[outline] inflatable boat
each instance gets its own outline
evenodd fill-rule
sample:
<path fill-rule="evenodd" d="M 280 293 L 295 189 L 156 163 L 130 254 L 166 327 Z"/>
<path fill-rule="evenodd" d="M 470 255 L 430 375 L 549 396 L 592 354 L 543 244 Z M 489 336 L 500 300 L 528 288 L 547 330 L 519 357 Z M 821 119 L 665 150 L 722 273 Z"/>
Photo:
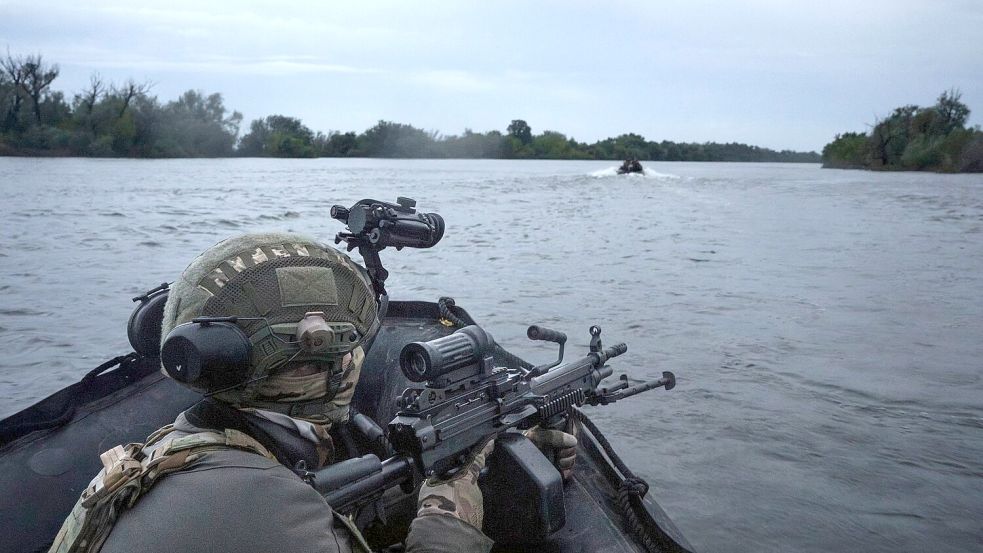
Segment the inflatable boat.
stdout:
<path fill-rule="evenodd" d="M 644 174 L 644 169 L 641 164 L 638 160 L 631 159 L 624 161 L 617 171 L 618 175 L 625 174 L 636 173 L 640 174 Z"/>
<path fill-rule="evenodd" d="M 173 421 L 176 415 L 203 398 L 162 375 L 156 352 L 160 334 L 160 319 L 130 320 L 129 335 L 134 351 L 101 364 L 75 383 L 0 422 L 0 526 L 4 532 L 0 550 L 12 552 L 45 552 L 84 487 L 101 467 L 99 454 L 119 444 L 142 441 L 154 430 Z M 629 471 L 600 431 L 582 410 L 573 412 L 582 424 L 574 477 L 564 485 L 561 526 L 535 536 L 516 509 L 486 509 L 486 532 L 496 540 L 496 551 L 611 552 L 687 552 L 693 549 L 653 498 L 646 484 Z M 450 303 L 392 301 L 389 306 L 380 331 L 368 354 L 353 402 L 354 408 L 384 428 L 396 413 L 396 400 L 409 383 L 397 367 L 400 349 L 409 342 L 435 339 L 453 332 L 458 325 L 475 324 L 466 311 Z M 380 549 L 396 543 L 415 512 L 415 494 L 387 498 L 386 524 L 369 528 L 365 535 Z M 519 359 L 503 350 L 495 358 L 505 366 Z M 160 301 L 160 295 L 149 294 L 140 301 Z M 496 502 L 512 505 L 512 496 Z"/>

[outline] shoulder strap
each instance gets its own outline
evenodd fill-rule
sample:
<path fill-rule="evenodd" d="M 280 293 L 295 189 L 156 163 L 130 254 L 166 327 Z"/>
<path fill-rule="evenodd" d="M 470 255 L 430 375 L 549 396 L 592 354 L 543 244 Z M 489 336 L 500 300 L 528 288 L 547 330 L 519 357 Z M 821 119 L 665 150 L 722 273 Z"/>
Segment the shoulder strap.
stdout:
<path fill-rule="evenodd" d="M 150 454 L 148 463 L 153 463 L 155 459 L 168 456 L 172 456 L 180 452 L 193 452 L 220 449 L 238 449 L 255 453 L 276 461 L 275 456 L 257 440 L 238 430 L 232 429 L 226 429 L 221 432 L 206 431 L 180 437 L 165 441 Z"/>

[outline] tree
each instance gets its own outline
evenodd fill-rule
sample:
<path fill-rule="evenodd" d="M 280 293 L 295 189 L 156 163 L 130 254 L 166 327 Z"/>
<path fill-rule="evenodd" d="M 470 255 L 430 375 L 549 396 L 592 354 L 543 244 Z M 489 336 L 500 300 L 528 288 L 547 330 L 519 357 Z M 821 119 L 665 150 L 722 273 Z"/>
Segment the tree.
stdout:
<path fill-rule="evenodd" d="M 227 117 L 221 94 L 217 93 L 206 96 L 200 91 L 190 89 L 177 100 L 168 103 L 163 109 L 160 120 L 161 135 L 156 148 L 160 155 L 170 157 L 205 157 L 226 156 L 232 154 L 242 117 L 240 113 L 234 111 Z"/>
<path fill-rule="evenodd" d="M 517 119 L 512 121 L 507 128 L 508 135 L 517 139 L 523 145 L 529 145 L 532 141 L 532 130 L 525 120 Z"/>
<path fill-rule="evenodd" d="M 822 155 L 823 167 L 844 168 L 856 168 L 864 166 L 868 141 L 865 133 L 848 132 L 836 135 L 834 140 L 823 148 Z"/>
<path fill-rule="evenodd" d="M 99 73 L 93 73 L 90 77 L 89 86 L 81 92 L 75 95 L 74 100 L 75 112 L 76 116 L 88 130 L 95 133 L 95 124 L 93 114 L 96 104 L 106 92 L 106 86 Z"/>
<path fill-rule="evenodd" d="M 163 133 L 167 127 L 166 121 L 167 115 L 156 97 L 146 94 L 134 97 L 124 117 L 133 121 L 135 126 L 135 132 L 132 138 L 132 150 L 129 155 L 144 157 L 160 157 L 165 155 L 161 144 Z M 116 113 L 107 109 L 108 113 Z"/>
<path fill-rule="evenodd" d="M 970 113 L 969 108 L 960 101 L 962 93 L 955 89 L 951 89 L 942 93 L 938 99 L 935 109 L 938 113 L 940 117 L 941 129 L 942 134 L 947 134 L 956 129 L 963 129 Z"/>
<path fill-rule="evenodd" d="M 358 136 L 358 154 L 370 157 L 418 158 L 431 156 L 436 135 L 409 125 L 380 120 L 377 124 Z"/>
<path fill-rule="evenodd" d="M 570 156 L 569 144 L 566 136 L 559 132 L 547 130 L 534 138 L 532 144 L 533 150 L 537 158 L 554 159 L 562 159 Z"/>
<path fill-rule="evenodd" d="M 322 155 L 331 156 L 347 156 L 357 148 L 357 134 L 353 132 L 340 133 L 335 131 L 328 134 L 326 145 L 322 149 Z"/>
<path fill-rule="evenodd" d="M 4 67 L 2 66 L 3 60 L 0 60 L 0 133 L 8 129 L 8 119 L 13 107 L 14 102 L 17 95 L 17 90 L 15 86 L 11 81 Z"/>
<path fill-rule="evenodd" d="M 42 119 L 41 106 L 41 96 L 59 74 L 59 69 L 57 65 L 48 66 L 44 63 L 41 54 L 26 56 L 15 62 L 20 63 L 23 80 L 20 86 L 27 97 L 31 100 L 36 122 L 40 124 Z"/>
<path fill-rule="evenodd" d="M 296 157 L 315 157 L 318 153 L 315 147 L 315 134 L 298 119 L 281 115 L 272 115 L 262 119 L 254 120 L 250 126 L 250 132 L 243 136 L 240 141 L 238 150 L 241 155 L 251 156 Z"/>
<path fill-rule="evenodd" d="M 0 69 L 6 77 L 10 91 L 7 95 L 9 99 L 4 115 L 2 128 L 0 130 L 6 131 L 14 129 L 18 125 L 20 112 L 24 98 L 24 83 L 26 79 L 26 75 L 20 58 L 14 58 L 8 51 L 5 58 L 0 59 Z"/>
<path fill-rule="evenodd" d="M 915 105 L 907 105 L 895 109 L 892 115 L 877 122 L 871 132 L 872 144 L 872 154 L 875 161 L 885 168 L 899 163 L 911 137 L 915 115 L 921 109 Z"/>
<path fill-rule="evenodd" d="M 146 82 L 138 84 L 131 79 L 119 87 L 113 87 L 113 95 L 119 98 L 120 104 L 117 119 L 122 118 L 133 100 L 148 93 L 152 87 L 152 83 Z"/>

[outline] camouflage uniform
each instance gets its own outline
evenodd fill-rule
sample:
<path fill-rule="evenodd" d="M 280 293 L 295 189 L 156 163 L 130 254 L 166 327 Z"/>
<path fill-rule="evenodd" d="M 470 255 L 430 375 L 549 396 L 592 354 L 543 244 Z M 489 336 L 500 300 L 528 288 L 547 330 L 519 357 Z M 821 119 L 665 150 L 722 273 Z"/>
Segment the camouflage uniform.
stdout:
<path fill-rule="evenodd" d="M 421 488 L 419 495 L 419 503 L 418 518 L 434 515 L 455 517 L 473 527 L 481 528 L 483 517 L 483 500 L 482 493 L 477 483 L 479 474 L 494 446 L 494 442 L 490 442 L 481 449 L 470 464 L 448 480 L 428 479 Z"/>
<path fill-rule="evenodd" d="M 101 553 L 197 551 L 234 551 L 238 553 L 346 552 L 363 550 L 358 533 L 345 518 L 333 512 L 321 496 L 280 462 L 246 451 L 230 449 L 212 452 L 192 467 L 170 474 L 120 517 L 102 548 Z M 490 551 L 492 543 L 475 525 L 464 523 L 457 511 L 425 512 L 421 509 L 420 516 L 413 521 L 405 544 L 408 552 L 460 553 Z M 175 423 L 176 435 L 202 431 L 181 415 Z M 480 512 L 480 494 L 478 490 L 478 508 Z"/>
<path fill-rule="evenodd" d="M 367 343 L 378 329 L 377 308 L 367 273 L 344 254 L 306 238 L 287 234 L 249 235 L 221 242 L 195 259 L 170 289 L 162 326 L 163 343 L 174 328 L 197 317 L 238 317 L 236 324 L 250 340 L 252 357 L 248 365 L 235 365 L 243 384 L 211 390 L 209 380 L 181 382 L 212 396 L 179 416 L 173 425 L 154 434 L 146 443 L 117 447 L 103 455 L 104 468 L 82 496 L 53 544 L 52 552 L 96 551 L 109 552 L 234 551 L 239 552 L 345 552 L 368 547 L 351 521 L 333 512 L 324 499 L 292 470 L 300 460 L 313 469 L 331 458 L 330 426 L 348 420 L 349 406 L 364 355 L 359 345 Z M 475 464 L 460 481 L 431 489 L 405 543 L 409 552 L 440 552 L 489 551 L 493 543 L 481 533 L 481 497 L 475 479 L 481 465 Z M 325 332 L 330 348 L 300 332 L 309 317 L 330 329 L 345 328 L 344 334 Z"/>
<path fill-rule="evenodd" d="M 230 551 L 243 552 L 277 551 L 283 553 L 294 551 L 348 552 L 353 550 L 357 543 L 338 515 L 334 514 L 321 496 L 292 471 L 275 459 L 240 450 L 226 449 L 210 452 L 192 465 L 162 479 L 117 520 L 100 552 Z M 174 423 L 175 433 L 178 437 L 201 432 L 182 413 Z"/>

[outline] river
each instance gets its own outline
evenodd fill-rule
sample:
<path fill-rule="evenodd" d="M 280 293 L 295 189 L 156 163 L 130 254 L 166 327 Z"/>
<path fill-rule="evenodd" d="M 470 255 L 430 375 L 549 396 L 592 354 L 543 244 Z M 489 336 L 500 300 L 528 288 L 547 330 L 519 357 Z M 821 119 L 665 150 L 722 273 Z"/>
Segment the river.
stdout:
<path fill-rule="evenodd" d="M 613 362 L 616 371 L 647 379 L 672 369 L 679 379 L 675 391 L 655 391 L 591 412 L 629 464 L 652 484 L 652 493 L 698 550 L 747 552 L 794 551 L 970 551 L 983 547 L 983 176 L 841 171 L 796 164 L 648 163 L 649 175 L 617 177 L 612 162 L 415 160 L 113 160 L 0 158 L 0 417 L 6 416 L 74 381 L 104 359 L 129 351 L 124 328 L 134 296 L 176 276 L 201 250 L 230 235 L 259 230 L 290 230 L 330 239 L 343 227 L 328 216 L 329 207 L 369 197 L 389 201 L 405 195 L 447 219 L 446 238 L 432 250 L 383 251 L 392 298 L 434 300 L 451 295 L 507 347 L 537 363 L 556 357 L 553 349 L 524 339 L 525 326 L 536 322 L 568 333 L 568 356 L 585 352 L 590 324 L 599 324 L 608 343 L 627 341 L 630 351 Z"/>

